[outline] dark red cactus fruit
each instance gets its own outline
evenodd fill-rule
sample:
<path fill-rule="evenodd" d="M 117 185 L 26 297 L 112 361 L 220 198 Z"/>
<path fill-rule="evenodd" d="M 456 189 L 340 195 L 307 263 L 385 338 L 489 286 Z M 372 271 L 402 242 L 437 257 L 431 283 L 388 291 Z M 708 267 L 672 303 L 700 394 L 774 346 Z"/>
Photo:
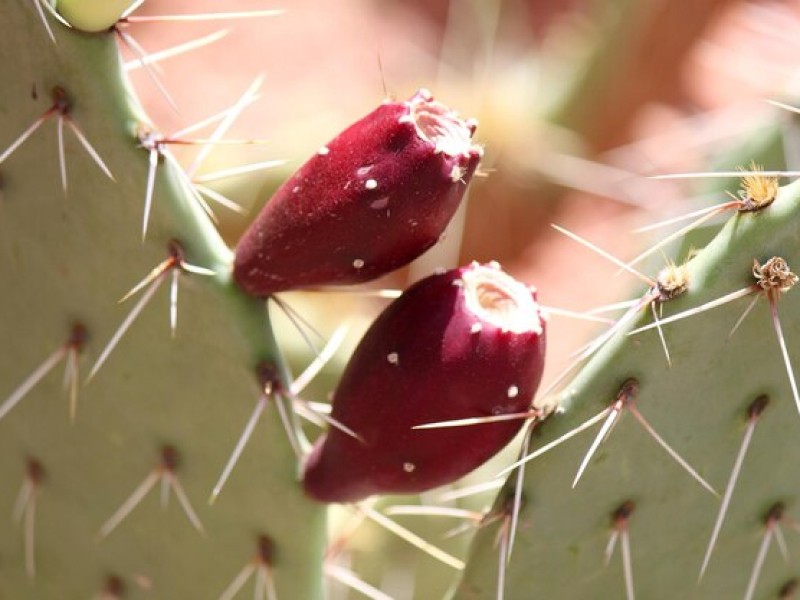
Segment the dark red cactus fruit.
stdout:
<path fill-rule="evenodd" d="M 350 284 L 371 280 L 405 265 L 436 243 L 456 210 L 483 152 L 470 140 L 477 124 L 459 118 L 454 112 L 422 90 L 405 102 L 387 101 L 325 145 L 277 190 L 237 245 L 233 277 L 246 292 L 260 297 L 281 291 L 319 285 Z"/>
<path fill-rule="evenodd" d="M 545 325 L 534 291 L 503 272 L 497 264 L 473 265 L 430 276 L 416 283 L 382 313 L 365 334 L 345 370 L 333 398 L 332 417 L 358 434 L 362 442 L 338 429 L 331 429 L 317 441 L 306 463 L 303 481 L 306 494 L 322 502 L 352 502 L 374 494 L 416 493 L 454 481 L 484 463 L 506 445 L 521 428 L 523 420 L 483 423 L 473 426 L 430 429 L 411 429 L 422 424 L 527 411 L 543 374 L 545 347 Z"/>

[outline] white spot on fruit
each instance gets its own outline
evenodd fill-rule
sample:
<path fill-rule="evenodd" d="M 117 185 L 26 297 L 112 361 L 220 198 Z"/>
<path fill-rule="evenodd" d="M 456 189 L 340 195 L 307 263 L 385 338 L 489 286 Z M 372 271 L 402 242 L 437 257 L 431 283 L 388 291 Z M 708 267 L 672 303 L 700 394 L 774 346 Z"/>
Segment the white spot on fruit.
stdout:
<path fill-rule="evenodd" d="M 403 465 L 403 470 L 407 473 L 411 473 L 416 469 L 416 465 L 413 463 L 409 462 L 405 462 Z"/>
<path fill-rule="evenodd" d="M 482 324 L 480 323 L 473 323 L 469 331 L 473 334 L 477 334 L 481 332 L 482 330 Z"/>
<path fill-rule="evenodd" d="M 391 364 L 395 365 L 399 364 L 399 356 L 397 352 L 392 352 L 387 355 L 387 361 Z"/>
<path fill-rule="evenodd" d="M 377 188 L 378 184 L 378 182 L 374 179 L 367 179 L 365 183 L 365 188 L 369 190 L 372 190 Z"/>
<path fill-rule="evenodd" d="M 464 168 L 458 165 L 454 165 L 451 170 L 450 174 L 450 178 L 453 183 L 457 182 L 463 178 L 466 172 Z"/>
<path fill-rule="evenodd" d="M 370 204 L 370 208 L 378 210 L 383 209 L 387 207 L 389 202 L 389 196 L 384 196 L 374 201 Z"/>
<path fill-rule="evenodd" d="M 318 155 L 323 156 L 328 155 L 330 151 L 330 149 L 326 146 L 321 146 L 317 152 Z"/>
<path fill-rule="evenodd" d="M 452 285 L 456 287 L 463 288 L 464 284 L 464 281 L 461 279 L 455 279 L 452 281 Z"/>
<path fill-rule="evenodd" d="M 299 184 L 298 186 L 294 186 L 292 190 L 293 193 L 297 193 L 300 189 L 300 188 Z"/>
<path fill-rule="evenodd" d="M 507 392 L 507 396 L 510 398 L 514 398 L 518 396 L 519 392 L 519 388 L 515 385 L 511 385 L 508 389 Z"/>
<path fill-rule="evenodd" d="M 359 269 L 363 268 L 365 263 L 363 259 L 355 259 L 352 264 L 354 268 Z"/>
<path fill-rule="evenodd" d="M 358 168 L 356 172 L 358 176 L 364 176 L 368 174 L 373 168 L 373 165 L 368 165 Z"/>

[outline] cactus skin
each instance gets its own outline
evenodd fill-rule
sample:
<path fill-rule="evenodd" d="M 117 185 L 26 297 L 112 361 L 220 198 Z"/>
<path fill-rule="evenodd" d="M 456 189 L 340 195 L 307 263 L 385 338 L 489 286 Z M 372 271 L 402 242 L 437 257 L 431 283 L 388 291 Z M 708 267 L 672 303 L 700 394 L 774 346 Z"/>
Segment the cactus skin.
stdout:
<path fill-rule="evenodd" d="M 654 443 L 630 414 L 625 414 L 598 451 L 576 489 L 571 488 L 572 479 L 600 425 L 579 435 L 527 464 L 523 494 L 525 498 L 514 552 L 506 574 L 505 600 L 541 598 L 625 598 L 619 547 L 607 568 L 602 555 L 610 534 L 609 521 L 614 510 L 628 499 L 638 507 L 628 523 L 636 598 L 676 599 L 743 598 L 764 530 L 764 515 L 775 502 L 784 502 L 788 516 L 797 519 L 800 509 L 797 475 L 800 417 L 794 403 L 765 298 L 761 298 L 733 336 L 728 334 L 750 301 L 749 297 L 663 327 L 673 364 L 668 368 L 655 330 L 628 337 L 625 333 L 650 318 L 645 316 L 612 339 L 565 388 L 559 399 L 564 412 L 552 416 L 537 429 L 531 441 L 531 451 L 563 435 L 610 405 L 621 384 L 631 376 L 641 384 L 636 404 L 654 428 L 721 493 L 725 487 L 746 429 L 748 408 L 763 393 L 771 400 L 758 419 L 726 519 L 702 582 L 697 580 L 719 504 Z M 692 308 L 754 283 L 751 262 L 781 255 L 795 270 L 800 263 L 797 222 L 800 217 L 800 183 L 783 187 L 774 203 L 759 213 L 735 215 L 697 256 L 687 263 L 689 285 L 686 293 L 664 305 L 664 317 Z M 453 600 L 497 599 L 497 529 L 489 526 L 476 537 L 467 566 Z M 757 586 L 755 599 L 777 598 L 779 589 L 798 574 L 796 559 L 784 564 L 773 547 L 769 552 Z M 793 289 L 781 296 L 778 309 L 795 372 L 800 364 L 800 294 Z M 790 556 L 797 557 L 798 537 L 785 527 Z M 497 501 L 508 495 L 513 486 L 511 479 Z"/>
<path fill-rule="evenodd" d="M 62 389 L 62 361 L 0 423 L 0 597 L 27 600 L 97 597 L 112 574 L 124 583 L 125 598 L 217 598 L 255 552 L 258 535 L 269 535 L 275 546 L 274 573 L 279 600 L 322 598 L 326 512 L 306 499 L 297 481 L 297 463 L 273 407 L 266 412 L 224 492 L 211 508 L 206 500 L 259 395 L 254 367 L 264 359 L 280 364 L 261 302 L 243 295 L 230 280 L 231 253 L 167 162 L 159 166 L 150 232 L 144 244 L 140 235 L 148 156 L 134 136 L 135 125 L 144 118 L 120 69 L 119 53 L 112 34 L 82 34 L 50 20 L 58 44 L 50 40 L 30 1 L 4 2 L 0 28 L 0 146 L 5 147 L 52 103 L 49 91 L 60 84 L 72 100 L 71 116 L 115 174 L 116 184 L 105 176 L 67 129 L 64 136 L 69 189 L 66 198 L 60 184 L 55 121 L 47 122 L 0 165 L 3 183 L 0 211 L 0 280 L 7 293 L 0 305 L 0 330 L 4 339 L 0 364 L 0 400 L 4 399 L 43 359 L 67 341 L 74 322 L 84 325 L 88 336 L 80 358 L 79 404 L 75 424 L 70 424 L 67 393 Z M 217 278 L 181 276 L 177 336 L 171 340 L 168 322 L 168 284 L 164 284 L 91 382 L 84 385 L 89 369 L 132 305 L 117 303 L 120 297 L 165 257 L 172 238 L 180 240 L 191 263 L 217 270 Z M 155 489 L 105 540 L 97 542 L 98 529 L 158 464 L 158 450 L 165 445 L 174 446 L 182 458 L 176 472 L 207 533 L 203 537 L 188 522 L 174 496 L 163 511 Z M 37 492 L 35 532 L 36 580 L 26 576 L 21 527 L 10 518 L 29 456 L 39 461 L 45 474 Z M 142 591 L 135 577 L 149 577 L 153 591 Z"/>
<path fill-rule="evenodd" d="M 56 0 L 55 7 L 59 14 L 76 29 L 87 32 L 100 32 L 105 31 L 114 26 L 122 15 L 131 9 L 133 5 L 143 0 L 105 0 L 101 2 L 95 2 L 91 0 Z"/>
<path fill-rule="evenodd" d="M 478 430 L 463 427 L 413 431 L 414 426 L 427 423 L 526 411 L 540 381 L 544 365 L 545 338 L 544 325 L 535 300 L 535 293 L 499 270 L 499 265 L 483 266 L 476 264 L 427 277 L 416 283 L 382 313 L 367 332 L 352 357 L 333 396 L 333 417 L 359 434 L 362 442 L 335 428 L 319 439 L 307 462 L 304 477 L 305 491 L 315 499 L 328 502 L 348 502 L 374 494 L 421 492 L 456 480 L 485 462 L 507 444 L 519 430 L 522 421 L 514 420 L 480 425 Z"/>
<path fill-rule="evenodd" d="M 279 188 L 243 236 L 236 249 L 234 277 L 244 290 L 256 296 L 267 296 L 275 292 L 317 285 L 350 284 L 371 280 L 407 264 L 436 243 L 457 208 L 480 159 L 481 150 L 470 142 L 476 125 L 458 118 L 423 89 L 406 102 L 386 102 L 325 145 Z"/>

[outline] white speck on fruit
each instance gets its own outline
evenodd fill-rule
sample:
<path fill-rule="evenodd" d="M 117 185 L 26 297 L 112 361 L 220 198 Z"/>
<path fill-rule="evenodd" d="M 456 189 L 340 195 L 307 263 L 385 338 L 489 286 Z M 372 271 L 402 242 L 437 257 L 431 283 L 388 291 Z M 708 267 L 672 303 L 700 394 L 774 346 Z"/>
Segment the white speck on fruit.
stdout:
<path fill-rule="evenodd" d="M 358 168 L 356 172 L 358 176 L 364 176 L 370 172 L 373 168 L 373 165 L 368 165 Z"/>
<path fill-rule="evenodd" d="M 377 188 L 378 184 L 376 180 L 374 179 L 367 179 L 365 183 L 365 188 L 369 190 L 372 190 Z"/>
<path fill-rule="evenodd" d="M 387 361 L 391 364 L 395 365 L 399 364 L 399 356 L 397 352 L 392 352 L 387 355 Z"/>
<path fill-rule="evenodd" d="M 294 186 L 292 190 L 293 193 L 297 193 L 300 189 L 300 186 Z"/>
<path fill-rule="evenodd" d="M 389 202 L 389 196 L 384 196 L 374 201 L 370 204 L 370 208 L 378 210 L 383 209 L 387 207 Z"/>
<path fill-rule="evenodd" d="M 518 396 L 519 392 L 519 388 L 515 385 L 511 385 L 508 389 L 507 392 L 507 396 L 510 398 L 514 398 Z"/>
<path fill-rule="evenodd" d="M 473 334 L 477 334 L 481 332 L 482 330 L 482 324 L 480 323 L 473 323 L 469 331 Z"/>
<path fill-rule="evenodd" d="M 464 281 L 461 279 L 455 279 L 451 282 L 453 286 L 463 288 L 464 284 Z"/>
<path fill-rule="evenodd" d="M 453 183 L 457 182 L 463 178 L 467 170 L 460 166 L 456 165 L 451 168 L 450 178 Z"/>
<path fill-rule="evenodd" d="M 403 470 L 407 473 L 411 473 L 416 469 L 416 465 L 413 463 L 409 462 L 405 462 L 403 465 Z"/>
<path fill-rule="evenodd" d="M 326 146 L 321 146 L 317 152 L 318 155 L 323 156 L 328 155 L 330 151 L 330 149 Z"/>
<path fill-rule="evenodd" d="M 352 264 L 354 268 L 359 269 L 363 268 L 365 263 L 363 259 L 355 259 Z"/>

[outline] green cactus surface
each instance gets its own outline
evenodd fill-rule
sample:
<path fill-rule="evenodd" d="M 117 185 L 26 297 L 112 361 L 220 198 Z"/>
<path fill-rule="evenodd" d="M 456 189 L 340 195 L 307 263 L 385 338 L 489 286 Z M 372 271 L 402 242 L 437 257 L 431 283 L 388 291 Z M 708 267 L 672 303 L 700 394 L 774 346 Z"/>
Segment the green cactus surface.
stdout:
<path fill-rule="evenodd" d="M 168 161 L 158 167 L 150 226 L 145 243 L 140 235 L 149 156 L 133 134 L 144 117 L 122 75 L 113 32 L 90 34 L 69 30 L 51 18 L 56 43 L 51 42 L 32 3 L 15 1 L 5 4 L 0 25 L 0 118 L 1 146 L 9 145 L 53 104 L 51 90 L 62 87 L 69 101 L 68 116 L 98 152 L 115 178 L 110 180 L 87 153 L 67 123 L 63 129 L 68 188 L 62 190 L 57 148 L 57 115 L 52 116 L 0 165 L 3 183 L 0 207 L 0 278 L 4 292 L 0 322 L 5 348 L 0 366 L 0 399 L 4 399 L 39 365 L 67 342 L 73 323 L 84 325 L 88 337 L 80 352 L 79 402 L 75 423 L 70 422 L 69 395 L 61 386 L 65 357 L 0 422 L 0 475 L 4 481 L 0 502 L 0 596 L 11 598 L 87 598 L 104 591 L 106 578 L 114 574 L 124 583 L 126 598 L 216 598 L 256 555 L 259 536 L 268 536 L 274 544 L 273 571 L 279 598 L 319 598 L 322 590 L 322 559 L 326 522 L 324 509 L 306 500 L 297 482 L 297 463 L 274 406 L 270 405 L 215 505 L 208 506 L 209 495 L 261 393 L 255 367 L 262 361 L 279 361 L 263 302 L 244 297 L 228 280 L 231 254 Z M 177 333 L 171 340 L 168 312 L 171 273 L 90 382 L 85 376 L 139 297 L 117 304 L 124 294 L 167 257 L 170 240 L 180 241 L 188 263 L 215 270 L 214 278 L 181 273 Z M 160 507 L 158 485 L 104 540 L 97 539 L 100 528 L 158 465 L 164 446 L 175 448 L 179 458 L 174 473 L 202 523 L 204 534 L 194 529 L 173 493 L 165 510 Z M 43 475 L 35 486 L 34 538 L 35 578 L 25 573 L 25 514 L 20 525 L 10 520 L 17 493 L 27 480 L 27 460 L 38 460 Z"/>
<path fill-rule="evenodd" d="M 514 550 L 506 572 L 505 598 L 626 598 L 619 539 L 608 566 L 603 555 L 612 533 L 627 528 L 635 598 L 744 598 L 766 530 L 779 527 L 781 522 L 766 524 L 765 517 L 776 502 L 784 505 L 783 527 L 790 557 L 800 548 L 792 519 L 799 511 L 796 472 L 797 443 L 800 421 L 765 293 L 759 292 L 662 327 L 672 364 L 668 364 L 656 330 L 627 335 L 653 317 L 646 311 L 618 332 L 558 395 L 559 410 L 535 428 L 529 445 L 532 452 L 575 429 L 615 402 L 624 383 L 632 378 L 639 383 L 634 405 L 655 431 L 722 495 L 749 428 L 751 437 L 720 533 L 702 579 L 698 577 L 722 500 L 708 492 L 659 446 L 627 407 L 596 453 L 576 487 L 571 488 L 576 471 L 601 427 L 599 423 L 528 463 L 524 475 L 523 500 Z M 782 189 L 774 203 L 758 212 L 734 214 L 713 241 L 686 264 L 688 289 L 663 305 L 663 318 L 697 307 L 754 284 L 753 260 L 762 264 L 774 255 L 799 265 L 796 224 L 800 207 L 800 186 L 793 184 Z M 498 525 L 480 531 L 455 598 L 497 598 L 498 556 Z M 780 589 L 798 574 L 797 561 L 783 562 L 774 539 L 754 591 L 754 598 L 778 598 Z M 789 289 L 776 304 L 792 365 L 800 362 L 800 297 Z M 628 500 L 636 505 L 625 524 L 614 520 L 615 512 Z M 769 400 L 760 415 L 749 418 L 755 400 L 765 396 Z M 732 335 L 731 330 L 750 302 L 759 295 L 754 308 Z M 516 477 L 511 477 L 500 498 L 511 496 Z"/>

